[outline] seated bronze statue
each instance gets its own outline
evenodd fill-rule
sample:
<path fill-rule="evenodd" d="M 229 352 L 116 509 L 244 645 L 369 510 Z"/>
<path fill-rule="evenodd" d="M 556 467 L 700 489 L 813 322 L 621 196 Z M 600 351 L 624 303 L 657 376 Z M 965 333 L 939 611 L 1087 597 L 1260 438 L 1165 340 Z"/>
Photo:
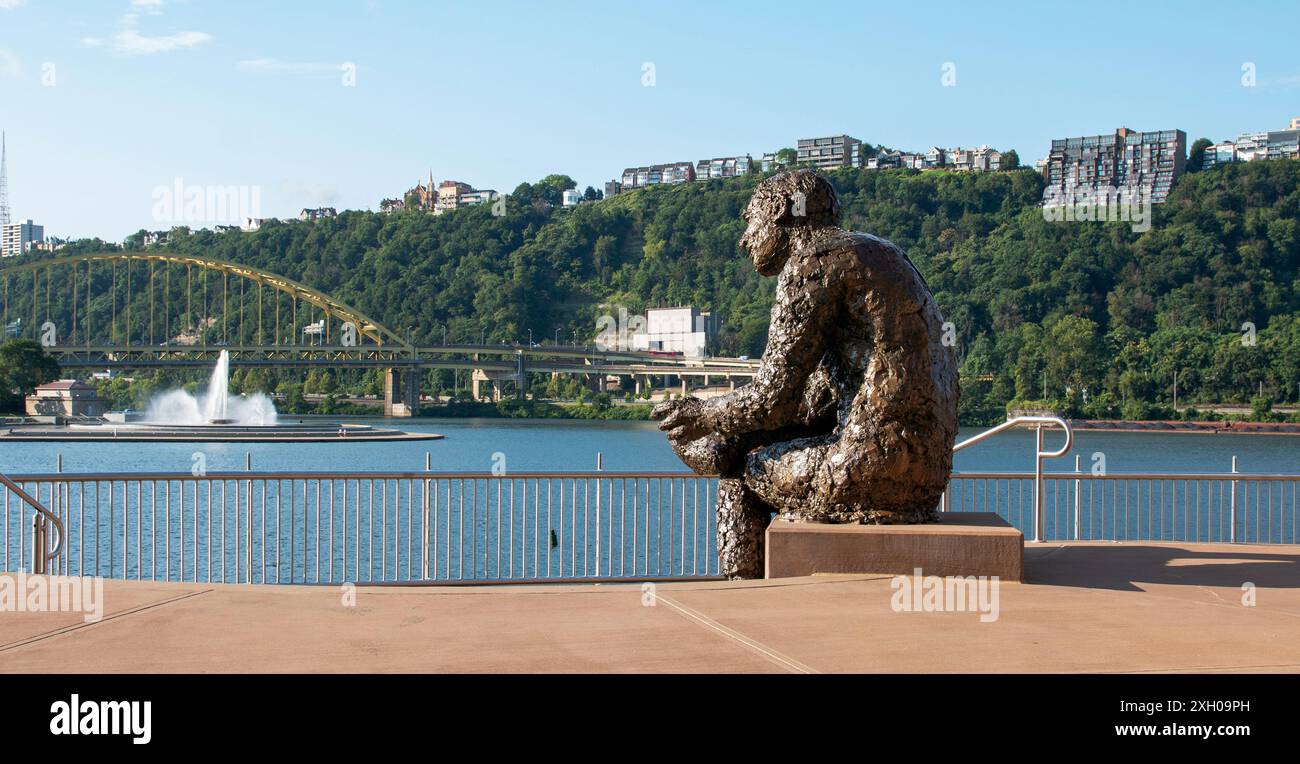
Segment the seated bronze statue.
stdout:
<path fill-rule="evenodd" d="M 718 473 L 717 520 L 721 571 L 730 578 L 763 577 L 763 533 L 773 514 L 784 520 L 837 523 L 915 523 L 931 519 L 952 468 L 952 449 L 957 431 L 958 384 L 954 353 L 942 342 L 943 320 L 926 283 L 902 250 L 887 240 L 841 229 L 839 201 L 830 183 L 812 171 L 800 170 L 769 177 L 757 187 L 744 213 L 748 226 L 741 240 L 759 274 L 778 277 L 766 349 L 753 381 L 730 394 L 705 401 L 688 396 L 659 404 L 653 412 L 683 462 L 699 473 Z"/>

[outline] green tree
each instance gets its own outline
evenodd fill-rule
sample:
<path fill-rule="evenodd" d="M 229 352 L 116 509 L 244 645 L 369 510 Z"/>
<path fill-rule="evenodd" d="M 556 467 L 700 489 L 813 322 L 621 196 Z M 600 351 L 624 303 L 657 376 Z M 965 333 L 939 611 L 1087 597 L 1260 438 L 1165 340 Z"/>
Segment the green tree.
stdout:
<path fill-rule="evenodd" d="M 14 339 L 0 345 L 0 410 L 20 414 L 24 409 L 25 396 L 33 393 L 37 386 L 59 378 L 60 370 L 57 362 L 45 352 L 41 345 L 34 340 Z"/>
<path fill-rule="evenodd" d="M 1194 141 L 1189 150 L 1186 166 L 1186 171 L 1190 173 L 1198 172 L 1203 169 L 1204 150 L 1214 143 L 1207 138 L 1199 138 Z"/>

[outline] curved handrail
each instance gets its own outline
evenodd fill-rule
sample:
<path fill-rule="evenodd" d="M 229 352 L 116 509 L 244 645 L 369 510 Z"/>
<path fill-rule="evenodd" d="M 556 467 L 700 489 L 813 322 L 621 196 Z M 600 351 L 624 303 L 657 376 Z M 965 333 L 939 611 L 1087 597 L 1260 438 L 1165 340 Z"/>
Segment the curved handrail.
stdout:
<path fill-rule="evenodd" d="M 1066 439 L 1062 448 L 1055 452 L 1044 452 L 1039 455 L 1045 458 L 1057 458 L 1067 453 L 1072 448 L 1072 428 L 1066 420 L 1060 417 L 1050 416 L 1018 416 L 957 444 L 953 448 L 954 453 L 988 438 L 994 435 L 1022 424 L 1053 424 L 1058 426 L 1064 431 Z"/>
<path fill-rule="evenodd" d="M 1055 416 L 1026 415 L 1012 418 L 1003 423 L 956 444 L 953 449 L 954 453 L 968 447 L 976 444 L 996 434 L 1020 425 L 1036 425 L 1035 473 L 1033 502 L 1034 518 L 1034 542 L 1041 542 L 1045 534 L 1044 515 L 1042 510 L 1043 496 L 1043 459 L 1060 457 L 1069 452 L 1073 444 L 1072 429 L 1065 419 Z M 1044 425 L 1058 426 L 1065 432 L 1065 441 L 1061 448 L 1055 451 L 1043 451 L 1043 429 Z M 947 511 L 946 490 L 941 499 L 941 511 Z"/>
<path fill-rule="evenodd" d="M 65 530 L 62 520 L 43 505 L 40 501 L 29 494 L 20 486 L 5 475 L 0 472 L 0 482 L 27 504 L 53 523 L 58 532 L 58 541 L 52 551 L 42 547 L 39 551 L 42 557 L 36 569 L 43 572 L 48 561 L 58 556 L 63 550 L 65 535 Z"/>

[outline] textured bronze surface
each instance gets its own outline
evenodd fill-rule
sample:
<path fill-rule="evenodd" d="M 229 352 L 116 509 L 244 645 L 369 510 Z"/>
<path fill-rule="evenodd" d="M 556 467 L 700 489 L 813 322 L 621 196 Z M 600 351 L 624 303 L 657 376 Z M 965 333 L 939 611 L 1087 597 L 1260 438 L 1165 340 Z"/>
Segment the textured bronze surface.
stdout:
<path fill-rule="evenodd" d="M 929 520 L 951 472 L 959 393 L 954 355 L 942 342 L 943 319 L 923 278 L 901 250 L 890 241 L 841 229 L 838 198 L 830 183 L 810 170 L 776 174 L 759 184 L 744 214 L 748 227 L 741 240 L 760 274 L 778 277 L 766 351 L 752 384 L 707 402 L 691 397 L 665 401 L 653 411 L 680 458 L 694 470 L 721 474 L 717 513 L 722 572 L 733 579 L 763 576 L 763 533 L 773 512 L 788 520 L 839 523 L 903 523 Z"/>

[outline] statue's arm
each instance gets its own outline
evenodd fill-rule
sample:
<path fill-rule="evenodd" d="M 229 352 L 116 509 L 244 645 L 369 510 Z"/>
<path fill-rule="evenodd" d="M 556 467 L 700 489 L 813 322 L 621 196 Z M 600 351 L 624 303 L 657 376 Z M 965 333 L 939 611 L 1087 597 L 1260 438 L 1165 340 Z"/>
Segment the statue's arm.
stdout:
<path fill-rule="evenodd" d="M 708 430 L 725 435 L 741 435 L 757 431 L 775 429 L 799 423 L 807 387 L 827 348 L 827 337 L 834 329 L 834 314 L 838 298 L 833 288 L 815 274 L 811 274 L 793 289 L 779 288 L 771 316 L 768 344 L 758 370 L 752 382 L 727 395 L 709 400 L 703 404 L 702 423 Z"/>

